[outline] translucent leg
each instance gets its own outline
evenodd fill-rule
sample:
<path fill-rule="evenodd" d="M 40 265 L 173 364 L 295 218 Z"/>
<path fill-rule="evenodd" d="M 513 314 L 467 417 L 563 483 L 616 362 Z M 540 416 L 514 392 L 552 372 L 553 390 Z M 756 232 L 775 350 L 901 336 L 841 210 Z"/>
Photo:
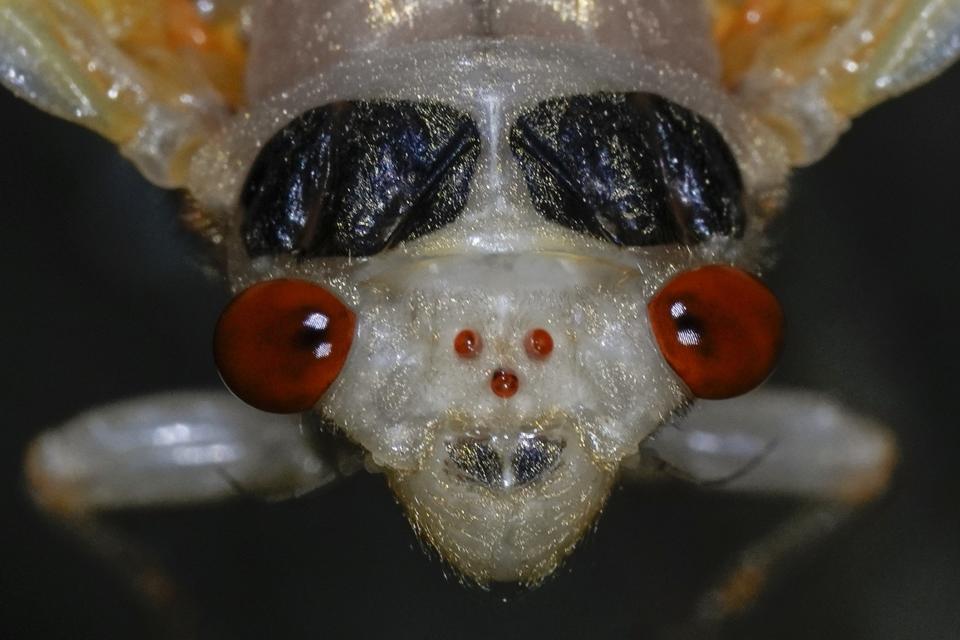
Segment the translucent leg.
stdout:
<path fill-rule="evenodd" d="M 805 504 L 780 526 L 747 546 L 736 557 L 729 571 L 704 595 L 690 621 L 666 635 L 670 638 L 716 638 L 725 619 L 749 610 L 773 574 L 799 552 L 836 529 L 860 507 L 882 494 L 889 482 L 896 460 L 896 444 L 889 431 L 817 394 L 780 390 L 761 390 L 738 399 L 701 405 L 681 422 L 666 427 L 645 445 L 638 459 L 649 472 L 651 460 L 671 473 L 698 483 L 711 490 L 789 495 L 802 499 Z"/>
<path fill-rule="evenodd" d="M 764 389 L 733 400 L 700 403 L 681 421 L 664 427 L 643 445 L 643 457 L 656 459 L 687 478 L 725 491 L 791 495 L 806 499 L 832 501 L 856 504 L 871 500 L 885 489 L 896 462 L 897 452 L 895 440 L 890 432 L 873 421 L 848 411 L 822 395 L 808 392 Z"/>
<path fill-rule="evenodd" d="M 159 638 L 194 638 L 192 604 L 154 555 L 115 527 L 109 527 L 99 515 L 103 512 L 126 508 L 162 507 L 253 496 L 271 499 L 293 497 L 324 485 L 342 475 L 342 468 L 356 468 L 355 461 L 342 459 L 339 449 L 302 434 L 299 416 L 272 416 L 250 409 L 224 392 L 160 394 L 91 410 L 37 437 L 27 451 L 26 480 L 34 501 L 47 516 L 82 539 L 90 549 L 123 574 L 155 615 Z"/>

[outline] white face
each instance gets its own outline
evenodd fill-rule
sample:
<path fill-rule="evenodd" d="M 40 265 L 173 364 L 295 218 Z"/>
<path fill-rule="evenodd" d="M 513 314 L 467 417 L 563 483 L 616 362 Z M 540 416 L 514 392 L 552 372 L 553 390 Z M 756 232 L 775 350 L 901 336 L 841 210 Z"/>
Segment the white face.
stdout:
<path fill-rule="evenodd" d="M 476 581 L 507 580 L 535 582 L 553 571 L 599 513 L 622 459 L 690 400 L 688 388 L 661 355 L 648 320 L 647 303 L 674 274 L 718 262 L 755 271 L 761 242 L 756 206 L 748 205 L 744 234 L 716 234 L 693 243 L 661 242 L 625 247 L 557 223 L 535 199 L 509 137 L 520 115 L 553 97 L 610 92 L 650 92 L 670 98 L 711 121 L 729 143 L 743 176 L 745 201 L 763 200 L 779 188 L 783 170 L 759 161 L 763 136 L 722 97 L 691 75 L 651 65 L 611 63 L 584 49 L 524 45 L 491 52 L 451 43 L 424 47 L 409 60 L 386 59 L 342 64 L 311 85 L 262 106 L 199 152 L 193 171 L 193 191 L 204 207 L 231 212 L 225 231 L 229 278 L 236 291 L 269 279 L 292 278 L 317 283 L 333 293 L 357 316 L 356 334 L 344 367 L 315 408 L 367 452 L 372 463 L 384 471 L 417 530 L 454 566 Z M 239 203 L 241 188 L 256 157 L 273 134 L 303 112 L 338 101 L 364 99 L 439 103 L 458 110 L 473 122 L 480 145 L 466 197 L 455 220 L 388 250 L 361 257 L 294 255 L 264 250 L 251 259 L 248 213 Z M 527 341 L 534 330 L 547 331 L 553 342 L 548 354 L 530 352 Z M 472 331 L 481 346 L 467 358 L 454 347 L 462 331 Z M 369 79 L 361 87 L 351 85 L 358 76 Z"/>

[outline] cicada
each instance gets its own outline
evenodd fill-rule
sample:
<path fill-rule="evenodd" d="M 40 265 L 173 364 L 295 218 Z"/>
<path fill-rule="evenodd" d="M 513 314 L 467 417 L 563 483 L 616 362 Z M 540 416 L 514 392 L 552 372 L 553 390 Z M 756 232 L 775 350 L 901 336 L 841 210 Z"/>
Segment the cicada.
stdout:
<path fill-rule="evenodd" d="M 934 76 L 960 55 L 960 0 L 711 0 L 671 3 L 654 0 L 393 0 L 307 2 L 294 0 L 0 0 L 0 78 L 9 89 L 45 110 L 94 130 L 111 141 L 155 184 L 187 193 L 190 225 L 208 242 L 235 297 L 214 329 L 213 358 L 231 393 L 169 393 L 97 408 L 39 436 L 26 454 L 26 473 L 35 502 L 60 518 L 88 518 L 107 510 L 219 500 L 244 492 L 279 499 L 301 495 L 363 469 L 383 475 L 419 536 L 467 581 L 537 584 L 555 571 L 597 519 L 612 488 L 621 480 L 647 481 L 667 472 L 734 491 L 789 494 L 825 507 L 815 517 L 849 511 L 884 492 L 897 453 L 888 430 L 815 394 L 760 388 L 781 352 L 784 318 L 778 300 L 760 279 L 771 263 L 765 228 L 783 206 L 789 173 L 824 156 L 855 115 Z M 708 594 L 700 615 L 719 620 L 753 597 L 750 587 L 812 525 L 801 521 L 763 542 Z"/>

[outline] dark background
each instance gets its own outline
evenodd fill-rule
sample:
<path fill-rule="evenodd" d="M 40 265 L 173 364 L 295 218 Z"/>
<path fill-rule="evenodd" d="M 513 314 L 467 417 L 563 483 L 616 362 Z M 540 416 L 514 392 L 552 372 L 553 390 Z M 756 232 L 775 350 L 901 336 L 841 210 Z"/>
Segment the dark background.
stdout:
<path fill-rule="evenodd" d="M 797 175 L 791 205 L 773 231 L 782 255 L 772 279 L 790 318 L 789 344 L 777 382 L 821 389 L 894 427 L 902 443 L 902 460 L 889 495 L 781 575 L 751 615 L 728 626 L 727 638 L 948 639 L 960 637 L 960 522 L 956 491 L 960 479 L 958 257 L 960 187 L 960 67 L 904 99 L 889 103 L 862 118 L 825 161 Z M 155 390 L 219 385 L 209 354 L 210 330 L 226 298 L 219 284 L 202 275 L 199 246 L 178 227 L 178 198 L 150 186 L 107 144 L 84 130 L 56 121 L 3 94 L 0 98 L 0 228 L 2 424 L 0 428 L 0 638 L 142 638 L 156 624 L 115 572 L 33 511 L 22 492 L 21 453 L 31 436 L 91 405 Z M 422 550 L 379 477 L 366 475 L 299 502 L 272 506 L 242 501 L 230 505 L 121 515 L 115 524 L 144 539 L 180 578 L 180 595 L 198 612 L 203 638 L 336 638 L 358 636 L 409 638 L 650 638 L 661 623 L 679 617 L 722 565 L 725 554 L 777 521 L 792 505 L 778 501 L 706 495 L 687 489 L 617 490 L 597 529 L 552 580 L 534 592 L 463 587 Z"/>

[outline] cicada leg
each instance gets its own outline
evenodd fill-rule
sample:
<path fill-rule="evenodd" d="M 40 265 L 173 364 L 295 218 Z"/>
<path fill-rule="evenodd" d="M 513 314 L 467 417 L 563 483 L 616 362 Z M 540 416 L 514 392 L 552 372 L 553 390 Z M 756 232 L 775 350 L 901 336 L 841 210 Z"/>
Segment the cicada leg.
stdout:
<path fill-rule="evenodd" d="M 745 613 L 756 602 L 773 575 L 800 552 L 833 531 L 865 505 L 882 495 L 889 483 L 897 458 L 895 440 L 888 430 L 842 408 L 832 401 L 813 393 L 778 390 L 760 390 L 737 399 L 700 405 L 684 421 L 665 427 L 643 447 L 644 458 L 675 474 L 711 490 L 786 495 L 798 498 L 804 503 L 793 516 L 739 552 L 729 570 L 703 595 L 691 620 L 667 637 L 716 637 L 725 619 Z"/>
<path fill-rule="evenodd" d="M 94 409 L 38 436 L 27 450 L 26 479 L 30 495 L 44 514 L 76 535 L 111 566 L 120 571 L 157 617 L 161 637 L 192 638 L 195 618 L 189 598 L 184 597 L 170 573 L 144 545 L 108 523 L 100 516 L 123 509 L 166 507 L 252 496 L 269 500 L 293 497 L 327 484 L 358 465 L 332 443 L 313 438 L 302 429 L 299 416 L 280 416 L 256 412 L 222 391 L 155 395 Z"/>

